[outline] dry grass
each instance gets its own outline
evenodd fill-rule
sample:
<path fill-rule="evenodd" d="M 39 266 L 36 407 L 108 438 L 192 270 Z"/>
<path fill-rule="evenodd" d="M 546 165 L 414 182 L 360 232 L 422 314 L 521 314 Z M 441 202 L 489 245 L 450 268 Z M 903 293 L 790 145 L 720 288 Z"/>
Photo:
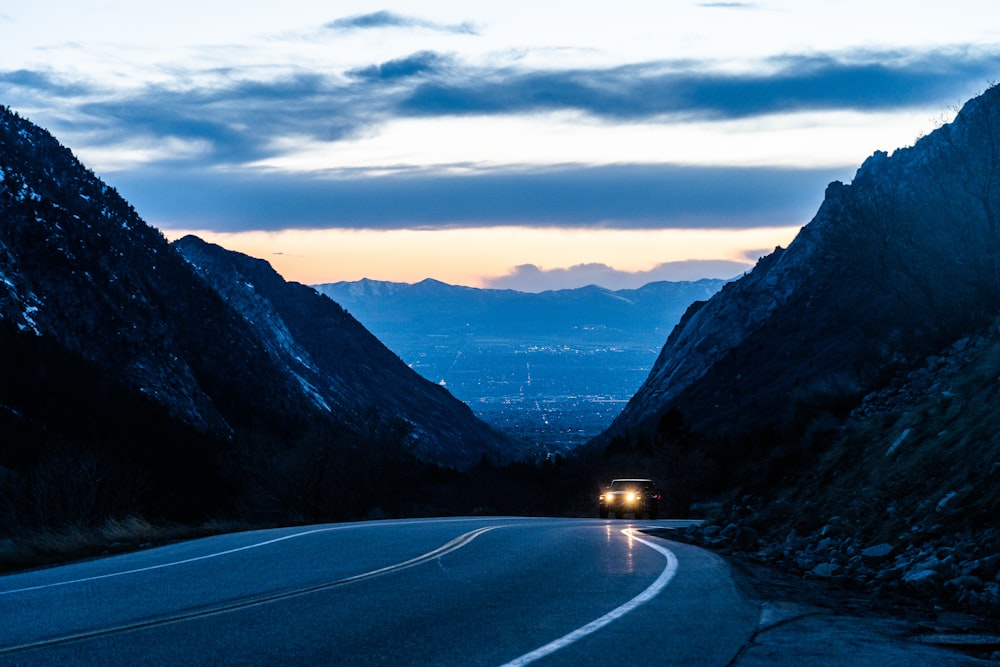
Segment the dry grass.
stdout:
<path fill-rule="evenodd" d="M 962 362 L 935 374 L 927 387 L 889 412 L 850 422 L 817 462 L 796 501 L 797 506 L 811 508 L 803 514 L 816 514 L 821 521 L 834 515 L 855 520 L 872 542 L 893 541 L 916 526 L 940 524 L 954 530 L 994 525 L 1000 501 L 996 483 L 1000 475 L 1000 435 L 996 428 L 996 415 L 1000 413 L 1000 345 L 983 345 Z"/>
<path fill-rule="evenodd" d="M 0 538 L 0 572 L 8 572 L 35 568 L 117 553 L 122 553 L 200 537 L 248 529 L 247 525 L 230 522 L 214 521 L 193 525 L 169 523 L 159 524 L 152 523 L 141 517 L 130 516 L 122 518 L 111 518 L 96 526 L 69 526 L 56 530 L 46 529 Z"/>

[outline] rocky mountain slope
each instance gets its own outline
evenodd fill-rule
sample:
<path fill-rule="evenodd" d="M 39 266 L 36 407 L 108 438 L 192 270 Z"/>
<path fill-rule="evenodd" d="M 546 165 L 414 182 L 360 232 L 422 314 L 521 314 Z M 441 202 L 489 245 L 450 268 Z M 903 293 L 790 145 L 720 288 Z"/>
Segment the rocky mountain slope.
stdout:
<path fill-rule="evenodd" d="M 817 410 L 842 416 L 897 370 L 909 368 L 987 322 L 1000 306 L 998 271 L 1000 252 L 1000 90 L 993 88 L 967 104 L 955 121 L 891 156 L 879 152 L 866 161 L 851 184 L 831 183 L 819 212 L 790 245 L 762 259 L 751 273 L 729 284 L 709 301 L 692 307 L 671 334 L 650 375 L 607 435 L 655 432 L 663 415 L 680 413 L 687 425 L 701 434 L 740 444 L 753 457 L 763 450 L 745 447 L 750 441 L 770 442 L 783 434 L 798 436 Z"/>
<path fill-rule="evenodd" d="M 994 617 L 1000 616 L 1000 509 L 1000 436 L 995 427 L 995 416 L 1000 413 L 1000 317 L 989 324 L 865 396 L 818 455 L 800 473 L 796 481 L 766 495 L 742 494 L 705 528 L 689 531 L 688 539 L 724 549 L 853 591 L 857 595 L 869 595 L 875 604 L 894 605 L 907 598 Z"/>
<path fill-rule="evenodd" d="M 705 538 L 818 577 L 839 578 L 839 583 L 885 593 L 906 592 L 1000 611 L 997 567 L 1000 443 L 992 426 L 998 405 L 1000 284 L 1000 87 L 993 87 L 966 104 L 954 120 L 908 148 L 869 157 L 850 184 L 831 183 L 820 210 L 789 247 L 762 259 L 750 274 L 724 287 L 715 297 L 690 309 L 669 338 L 646 382 L 601 441 L 607 457 L 641 457 L 667 479 L 674 501 L 682 505 L 709 498 L 726 501 L 717 525 Z"/>
<path fill-rule="evenodd" d="M 223 505 L 245 481 L 233 466 L 247 464 L 249 442 L 262 451 L 324 430 L 342 434 L 340 449 L 364 447 L 363 431 L 376 421 L 401 423 L 408 449 L 446 466 L 469 466 L 486 456 L 510 456 L 509 442 L 475 419 L 465 405 L 416 375 L 329 300 L 306 287 L 286 284 L 263 263 L 222 253 L 189 240 L 181 244 L 198 263 L 198 271 L 125 201 L 45 131 L 5 108 L 0 108 L 0 453 L 0 513 L 60 514 L 57 498 L 64 492 L 75 496 L 65 501 L 81 519 L 111 512 L 152 511 L 176 517 Z M 90 483 L 72 470 L 93 470 Z M 317 317 L 314 329 L 305 321 Z"/>
<path fill-rule="evenodd" d="M 265 261 L 238 254 L 189 235 L 172 245 L 243 319 L 252 329 L 272 358 L 280 360 L 304 393 L 320 409 L 353 421 L 372 408 L 405 419 L 413 430 L 416 451 L 422 458 L 458 468 L 468 468 L 486 456 L 497 463 L 519 459 L 527 453 L 527 448 L 494 432 L 474 417 L 472 411 L 442 387 L 419 376 L 333 300 L 304 285 L 286 282 Z"/>

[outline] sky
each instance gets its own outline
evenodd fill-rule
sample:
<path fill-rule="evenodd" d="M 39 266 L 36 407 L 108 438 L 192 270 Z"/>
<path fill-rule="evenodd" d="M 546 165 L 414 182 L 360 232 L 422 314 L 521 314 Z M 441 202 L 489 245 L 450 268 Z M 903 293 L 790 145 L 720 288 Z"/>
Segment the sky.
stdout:
<path fill-rule="evenodd" d="M 736 277 L 777 245 L 787 245 L 814 215 L 831 180 L 848 181 L 869 154 L 904 147 L 951 119 L 962 103 L 1000 79 L 1000 0 L 952 0 L 946 4 L 879 0 L 722 2 L 655 0 L 603 2 L 426 0 L 415 2 L 174 0 L 166 4 L 103 0 L 34 0 L 0 5 L 0 102 L 49 130 L 171 240 L 189 233 L 268 261 L 287 279 L 312 284 L 367 278 L 403 282 L 432 278 L 456 284 L 536 291 L 597 284 L 618 290 L 652 281 Z"/>

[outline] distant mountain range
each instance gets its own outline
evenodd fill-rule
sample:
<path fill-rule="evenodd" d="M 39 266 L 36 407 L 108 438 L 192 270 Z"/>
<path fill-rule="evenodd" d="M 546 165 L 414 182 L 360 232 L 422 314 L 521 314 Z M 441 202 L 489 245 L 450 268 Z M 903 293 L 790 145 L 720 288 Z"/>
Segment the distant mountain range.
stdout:
<path fill-rule="evenodd" d="M 657 282 L 635 289 L 613 291 L 596 286 L 536 293 L 454 286 L 430 279 L 411 285 L 367 280 L 316 285 L 316 289 L 342 305 L 393 351 L 425 377 L 446 386 L 457 397 L 467 402 L 481 418 L 497 427 L 551 449 L 571 448 L 588 440 L 608 426 L 647 375 L 666 336 L 691 303 L 711 297 L 726 281 L 708 279 L 690 282 Z"/>
<path fill-rule="evenodd" d="M 400 447 L 427 461 L 454 468 L 468 468 L 484 458 L 504 462 L 522 457 L 528 449 L 490 428 L 445 390 L 412 371 L 336 304 L 305 286 L 284 282 L 267 264 L 187 237 L 172 246 L 124 201 L 48 133 L 5 108 L 0 108 L 0 474 L 0 500 L 25 497 L 66 460 L 68 468 L 94 466 L 107 489 L 80 490 L 88 499 L 66 500 L 79 513 L 108 511 L 85 503 L 138 505 L 175 516 L 231 502 L 235 485 L 248 482 L 233 466 L 267 467 L 264 462 L 309 433 L 348 452 L 376 433 L 395 433 Z M 60 477 L 59 492 L 74 486 Z M 55 503 L 58 493 L 52 491 L 45 502 Z"/>

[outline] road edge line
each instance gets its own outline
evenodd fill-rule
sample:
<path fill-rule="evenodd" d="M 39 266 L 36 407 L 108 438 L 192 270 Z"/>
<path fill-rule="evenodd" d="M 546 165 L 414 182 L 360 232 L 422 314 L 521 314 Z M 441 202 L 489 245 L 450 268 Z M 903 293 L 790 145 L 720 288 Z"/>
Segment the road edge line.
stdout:
<path fill-rule="evenodd" d="M 634 529 L 628 528 L 621 531 L 625 535 L 661 553 L 667 561 L 663 571 L 651 585 L 632 599 L 595 620 L 553 641 L 500 666 L 503 667 L 522 667 L 545 657 L 582 639 L 599 630 L 657 596 L 672 580 L 678 569 L 678 562 L 674 553 L 666 547 L 636 536 Z"/>

